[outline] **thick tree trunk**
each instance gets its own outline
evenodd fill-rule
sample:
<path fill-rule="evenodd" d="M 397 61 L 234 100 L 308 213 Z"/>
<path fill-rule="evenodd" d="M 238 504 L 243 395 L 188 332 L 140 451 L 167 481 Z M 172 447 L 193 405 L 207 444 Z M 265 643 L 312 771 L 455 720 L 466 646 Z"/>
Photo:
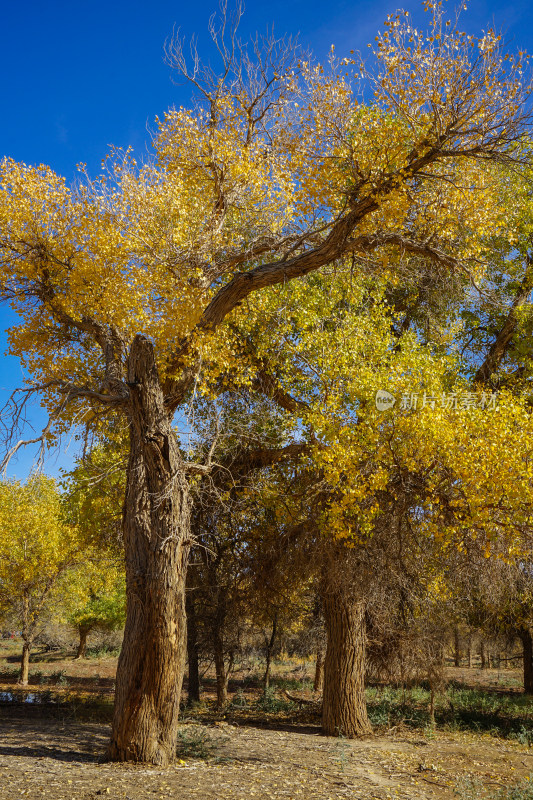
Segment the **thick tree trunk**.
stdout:
<path fill-rule="evenodd" d="M 277 622 L 278 616 L 276 612 L 273 619 L 271 635 L 266 643 L 265 662 L 266 660 L 265 672 L 263 678 L 263 684 L 265 689 L 268 689 L 270 685 L 270 678 L 272 654 L 277 632 Z"/>
<path fill-rule="evenodd" d="M 188 703 L 200 702 L 200 685 L 199 666 L 198 639 L 195 603 L 189 590 L 186 597 L 187 635 L 188 682 L 187 688 L 188 696 Z"/>
<path fill-rule="evenodd" d="M 324 668 L 323 712 L 322 725 L 325 735 L 340 735 L 351 738 L 371 733 L 371 727 L 367 715 L 365 693 L 365 654 L 366 640 L 364 603 L 344 594 L 342 590 L 324 595 L 324 612 L 327 636 L 327 645 Z"/>
<path fill-rule="evenodd" d="M 179 706 L 186 648 L 185 589 L 186 568 L 190 541 L 190 498 L 178 446 L 169 415 L 165 409 L 151 343 L 139 335 L 133 342 L 129 358 L 128 381 L 131 391 L 130 414 L 130 448 L 123 522 L 126 568 L 127 611 L 124 639 L 117 670 L 115 704 L 109 755 L 112 760 L 146 762 L 166 766 L 175 756 Z"/>
<path fill-rule="evenodd" d="M 87 642 L 87 637 L 91 630 L 91 626 L 78 626 L 79 642 L 75 659 L 80 659 L 86 657 Z"/>
<path fill-rule="evenodd" d="M 530 629 L 524 628 L 519 631 L 519 636 L 521 640 L 523 649 L 523 670 L 524 692 L 527 694 L 533 694 L 533 640 Z"/>

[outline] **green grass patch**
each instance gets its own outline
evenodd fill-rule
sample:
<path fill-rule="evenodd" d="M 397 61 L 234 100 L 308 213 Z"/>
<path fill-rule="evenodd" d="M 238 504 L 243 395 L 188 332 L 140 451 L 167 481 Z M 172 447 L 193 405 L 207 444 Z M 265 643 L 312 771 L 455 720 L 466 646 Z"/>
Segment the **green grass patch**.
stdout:
<path fill-rule="evenodd" d="M 460 688 L 455 684 L 448 687 L 447 691 L 435 695 L 435 718 L 436 728 L 445 730 L 481 732 L 504 738 L 515 739 L 523 744 L 533 744 L 533 700 L 526 695 Z M 388 687 L 381 688 L 369 687 L 367 691 L 367 700 L 369 717 L 373 725 L 377 728 L 383 727 L 390 728 L 400 724 L 419 729 L 428 729 L 430 725 L 430 691 L 421 685 L 408 689 Z"/>

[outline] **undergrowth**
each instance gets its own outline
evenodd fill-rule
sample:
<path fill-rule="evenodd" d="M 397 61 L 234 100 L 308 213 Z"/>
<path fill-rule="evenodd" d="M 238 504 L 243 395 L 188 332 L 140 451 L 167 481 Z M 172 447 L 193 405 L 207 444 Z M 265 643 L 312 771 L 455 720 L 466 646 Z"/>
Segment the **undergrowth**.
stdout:
<path fill-rule="evenodd" d="M 533 780 L 527 779 L 511 787 L 504 787 L 497 789 L 486 789 L 479 780 L 468 777 L 457 782 L 455 790 L 455 796 L 461 800 L 533 800 Z"/>
<path fill-rule="evenodd" d="M 437 694 L 435 698 L 435 720 L 437 728 L 452 731 L 469 731 L 489 734 L 500 737 L 517 740 L 520 744 L 533 745 L 533 700 L 527 695 L 462 688 L 452 685 L 444 692 Z M 401 725 L 426 730 L 430 727 L 430 691 L 420 686 L 408 689 L 385 687 L 381 688 L 369 687 L 367 691 L 368 712 L 371 723 L 377 728 L 390 728 Z"/>

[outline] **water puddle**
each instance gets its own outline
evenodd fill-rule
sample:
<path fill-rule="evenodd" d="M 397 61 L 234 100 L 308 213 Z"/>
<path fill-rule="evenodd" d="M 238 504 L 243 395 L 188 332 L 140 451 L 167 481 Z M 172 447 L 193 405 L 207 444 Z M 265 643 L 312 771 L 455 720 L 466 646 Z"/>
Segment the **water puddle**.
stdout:
<path fill-rule="evenodd" d="M 42 703 L 44 699 L 41 695 L 33 692 L 12 692 L 0 691 L 0 703 L 14 703 L 37 704 Z"/>

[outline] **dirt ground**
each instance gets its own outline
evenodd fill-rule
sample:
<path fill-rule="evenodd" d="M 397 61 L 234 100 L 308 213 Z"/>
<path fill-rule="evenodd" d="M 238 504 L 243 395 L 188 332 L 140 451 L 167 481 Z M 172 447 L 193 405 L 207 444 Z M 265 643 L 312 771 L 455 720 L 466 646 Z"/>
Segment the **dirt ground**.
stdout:
<path fill-rule="evenodd" d="M 205 709 L 182 723 L 180 735 L 186 743 L 197 743 L 168 769 L 106 763 L 103 759 L 109 734 L 109 715 L 113 695 L 116 658 L 106 658 L 75 661 L 64 655 L 36 654 L 31 667 L 31 684 L 27 691 L 34 697 L 52 689 L 50 704 L 10 702 L 15 691 L 16 644 L 8 645 L 0 652 L 0 800 L 96 800 L 105 796 L 111 800 L 151 800 L 167 798 L 214 800 L 249 800 L 267 798 L 278 800 L 333 800 L 339 798 L 368 800 L 437 798 L 443 800 L 458 797 L 456 791 L 462 780 L 479 780 L 479 797 L 533 776 L 533 747 L 486 734 L 415 730 L 401 726 L 359 742 L 321 736 L 317 716 L 295 713 L 293 722 L 267 715 L 262 719 L 212 713 L 208 678 L 204 684 Z M 464 684 L 518 693 L 521 675 L 509 671 L 451 670 L 450 676 Z M 313 666 L 304 664 L 284 672 L 299 679 L 309 677 Z M 82 698 L 97 713 L 84 722 Z"/>
<path fill-rule="evenodd" d="M 533 754 L 524 746 L 492 739 L 461 735 L 437 735 L 431 740 L 409 733 L 376 737 L 361 742 L 327 738 L 312 729 L 271 730 L 220 723 L 208 729 L 214 748 L 210 759 L 183 759 L 167 769 L 101 763 L 108 736 L 108 725 L 11 716 L 11 710 L 0 719 L 2 735 L 0 746 L 0 798 L 7 800 L 50 798 L 55 800 L 93 800 L 104 797 L 114 800 L 150 800 L 166 798 L 201 798 L 205 800 L 248 800 L 256 798 L 332 800 L 336 798 L 385 799 L 452 798 L 460 776 L 476 776 L 486 787 L 496 789 L 533 772 Z M 184 726 L 189 734 L 199 727 L 195 723 Z"/>

